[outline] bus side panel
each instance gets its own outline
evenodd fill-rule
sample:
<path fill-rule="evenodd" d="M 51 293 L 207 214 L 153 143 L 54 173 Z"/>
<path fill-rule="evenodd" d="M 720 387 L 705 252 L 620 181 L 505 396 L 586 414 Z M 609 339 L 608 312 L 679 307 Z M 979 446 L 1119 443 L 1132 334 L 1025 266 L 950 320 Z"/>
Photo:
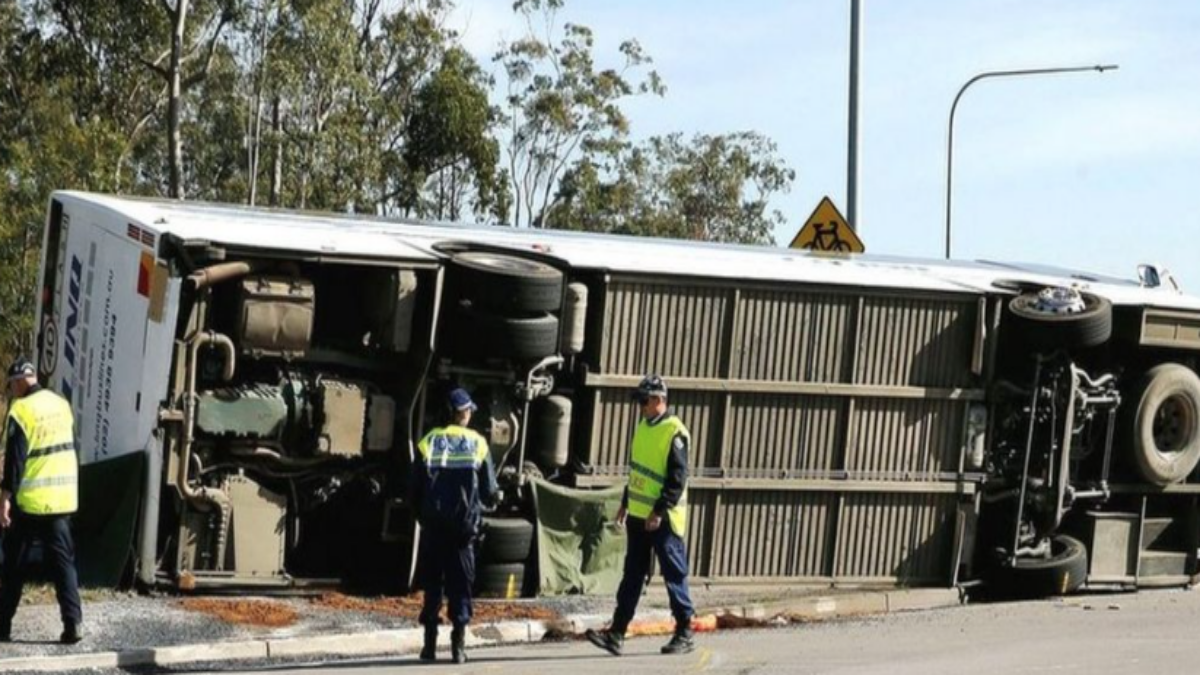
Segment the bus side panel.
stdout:
<path fill-rule="evenodd" d="M 80 465 L 80 511 L 76 518 L 81 580 L 90 585 L 116 586 L 125 576 L 143 499 L 155 501 L 161 461 L 147 461 L 147 453 L 158 447 L 152 440 L 160 402 L 165 398 L 173 332 L 178 305 L 179 280 L 169 280 L 166 267 L 155 256 L 156 234 L 100 208 L 78 202 L 66 195 L 53 200 L 45 239 L 41 277 L 42 296 L 36 341 L 42 383 L 69 399 L 74 413 Z"/>
<path fill-rule="evenodd" d="M 54 287 L 53 313 L 41 319 L 41 371 L 46 383 L 70 401 L 75 415 L 80 462 L 84 465 L 144 450 L 149 440 L 143 412 L 152 418 L 158 400 L 143 400 L 141 388 L 145 373 L 151 300 L 154 294 L 164 316 L 167 285 L 164 275 L 157 290 L 154 282 L 158 264 L 152 248 L 141 240 L 115 234 L 109 213 L 68 200 L 63 203 L 60 234 L 48 233 L 48 240 L 62 239 L 51 274 L 42 273 Z M 120 228 L 136 228 L 131 224 L 120 223 Z M 169 325 L 162 316 L 161 326 Z"/>

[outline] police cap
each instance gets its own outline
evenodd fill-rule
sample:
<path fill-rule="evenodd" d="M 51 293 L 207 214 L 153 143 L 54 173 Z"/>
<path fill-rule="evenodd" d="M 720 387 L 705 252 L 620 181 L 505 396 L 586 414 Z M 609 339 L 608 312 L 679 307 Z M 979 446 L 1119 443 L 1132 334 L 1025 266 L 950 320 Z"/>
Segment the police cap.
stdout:
<path fill-rule="evenodd" d="M 644 401 L 651 397 L 659 397 L 666 398 L 668 391 L 666 383 L 661 377 L 656 374 L 649 374 L 642 379 L 632 394 L 632 398 L 638 401 Z"/>
<path fill-rule="evenodd" d="M 24 357 L 18 357 L 9 368 L 7 372 L 7 380 L 12 381 L 36 376 L 35 367 L 29 359 Z"/>

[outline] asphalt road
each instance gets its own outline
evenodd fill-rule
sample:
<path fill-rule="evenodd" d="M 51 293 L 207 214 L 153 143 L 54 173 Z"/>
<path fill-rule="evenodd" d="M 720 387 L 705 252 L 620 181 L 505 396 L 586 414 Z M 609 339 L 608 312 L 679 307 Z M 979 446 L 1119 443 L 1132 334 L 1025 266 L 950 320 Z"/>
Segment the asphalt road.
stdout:
<path fill-rule="evenodd" d="M 687 656 L 667 657 L 657 654 L 663 638 L 631 639 L 625 657 L 613 658 L 585 643 L 551 644 L 473 650 L 471 664 L 455 668 L 444 661 L 432 666 L 419 664 L 414 657 L 245 671 L 293 675 L 370 675 L 424 673 L 477 673 L 516 674 L 539 672 L 584 675 L 604 673 L 848 673 L 861 674 L 1064 673 L 1113 674 L 1196 672 L 1198 666 L 1197 646 L 1200 633 L 1200 591 L 1154 591 L 1137 594 L 1095 595 L 1060 601 L 984 605 L 893 615 L 881 618 L 729 632 L 699 636 L 699 650 Z"/>

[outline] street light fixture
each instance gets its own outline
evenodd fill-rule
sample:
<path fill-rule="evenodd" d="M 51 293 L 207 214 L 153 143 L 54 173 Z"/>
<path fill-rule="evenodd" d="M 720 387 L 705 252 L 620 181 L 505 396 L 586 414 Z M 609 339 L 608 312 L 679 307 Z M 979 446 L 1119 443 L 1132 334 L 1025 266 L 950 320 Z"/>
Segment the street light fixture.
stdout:
<path fill-rule="evenodd" d="M 1119 69 L 1117 64 L 1073 67 L 1066 67 L 997 71 L 989 71 L 978 74 L 971 78 L 961 87 L 953 101 L 949 117 L 947 149 L 945 239 L 945 258 L 951 259 L 951 222 L 953 146 L 955 113 L 960 99 L 968 88 L 976 82 L 988 78 L 1043 75 L 1094 71 L 1098 73 Z"/>

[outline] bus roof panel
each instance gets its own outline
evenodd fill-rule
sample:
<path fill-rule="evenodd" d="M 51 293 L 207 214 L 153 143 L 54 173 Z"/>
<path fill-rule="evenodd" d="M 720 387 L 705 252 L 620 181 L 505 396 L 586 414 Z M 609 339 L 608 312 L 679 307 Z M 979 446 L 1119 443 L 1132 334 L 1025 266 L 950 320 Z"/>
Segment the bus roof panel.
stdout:
<path fill-rule="evenodd" d="M 122 197 L 62 191 L 57 196 L 101 205 L 157 230 L 188 239 L 206 240 L 233 246 L 382 259 L 431 261 L 443 256 L 438 247 L 453 242 L 468 242 L 542 253 L 558 258 L 575 268 L 635 274 L 735 279 L 760 282 L 814 283 L 976 294 L 996 291 L 995 281 L 1012 281 L 1043 285 L 1078 285 L 1104 295 L 1115 303 L 1200 310 L 1200 299 L 1163 288 L 1149 289 L 1129 280 L 1029 264 L 933 260 L 880 255 L 827 255 L 777 247 L 734 245 L 564 231 L 432 222 L 332 213 L 326 214 L 189 202 Z"/>

